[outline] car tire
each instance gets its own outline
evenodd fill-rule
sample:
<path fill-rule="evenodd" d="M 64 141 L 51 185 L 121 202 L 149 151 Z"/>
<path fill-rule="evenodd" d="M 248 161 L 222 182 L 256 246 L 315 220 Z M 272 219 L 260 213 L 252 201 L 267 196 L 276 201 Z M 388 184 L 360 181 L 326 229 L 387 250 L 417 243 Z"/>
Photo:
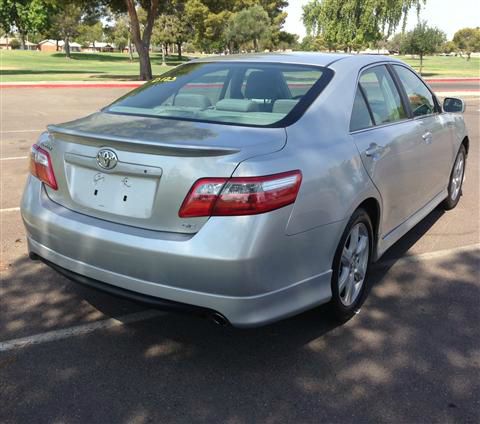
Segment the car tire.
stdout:
<path fill-rule="evenodd" d="M 338 321 L 343 322 L 349 319 L 358 311 L 364 300 L 368 291 L 368 273 L 372 259 L 373 245 L 373 228 L 370 217 L 366 211 L 362 209 L 357 209 L 349 221 L 343 233 L 336 251 L 333 263 L 331 284 L 332 294 L 332 298 L 329 304 L 331 315 Z"/>
<path fill-rule="evenodd" d="M 461 145 L 455 160 L 450 176 L 448 184 L 448 197 L 443 201 L 442 206 L 444 210 L 450 210 L 456 207 L 462 195 L 462 187 L 465 173 L 466 165 L 466 157 L 467 159 L 466 151 L 464 145 Z"/>

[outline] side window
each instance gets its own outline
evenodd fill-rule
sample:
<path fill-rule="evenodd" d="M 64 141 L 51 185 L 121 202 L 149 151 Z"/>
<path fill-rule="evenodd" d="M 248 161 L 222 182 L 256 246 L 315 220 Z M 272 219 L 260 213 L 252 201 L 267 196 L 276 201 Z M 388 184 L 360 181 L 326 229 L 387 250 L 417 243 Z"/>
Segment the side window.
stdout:
<path fill-rule="evenodd" d="M 373 126 L 373 124 L 368 107 L 362 94 L 360 88 L 357 87 L 357 89 L 354 101 L 351 119 L 350 124 L 350 131 L 355 131 L 367 128 Z"/>
<path fill-rule="evenodd" d="M 360 77 L 359 83 L 364 91 L 366 98 L 372 112 L 374 121 L 376 125 L 398 121 L 408 117 L 403 106 L 400 95 L 390 74 L 385 66 L 375 66 L 364 71 Z"/>
<path fill-rule="evenodd" d="M 397 65 L 393 65 L 396 72 L 407 94 L 414 117 L 435 113 L 435 103 L 432 94 L 418 76 L 408 69 L 402 66 Z"/>

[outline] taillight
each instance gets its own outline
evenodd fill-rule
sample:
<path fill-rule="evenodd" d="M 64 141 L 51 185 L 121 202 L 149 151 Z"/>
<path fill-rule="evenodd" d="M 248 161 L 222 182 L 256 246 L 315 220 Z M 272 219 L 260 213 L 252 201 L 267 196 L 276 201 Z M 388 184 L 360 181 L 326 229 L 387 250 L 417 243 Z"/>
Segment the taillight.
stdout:
<path fill-rule="evenodd" d="M 48 152 L 36 144 L 31 147 L 30 164 L 30 171 L 32 175 L 36 177 L 41 181 L 51 187 L 53 189 L 57 191 L 58 187 L 54 173 L 50 156 Z"/>
<path fill-rule="evenodd" d="M 193 186 L 184 201 L 178 215 L 183 218 L 191 217 L 249 215 L 263 213 L 277 209 L 295 202 L 302 179 L 301 171 L 297 170 L 273 175 L 258 177 L 236 177 L 228 179 L 218 178 L 206 178 L 198 180 Z"/>

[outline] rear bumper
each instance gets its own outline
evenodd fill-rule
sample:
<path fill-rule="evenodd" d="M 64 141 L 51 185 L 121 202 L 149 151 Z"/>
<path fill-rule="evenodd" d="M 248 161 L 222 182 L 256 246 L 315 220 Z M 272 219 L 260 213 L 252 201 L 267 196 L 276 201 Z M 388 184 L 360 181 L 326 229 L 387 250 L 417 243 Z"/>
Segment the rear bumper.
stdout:
<path fill-rule="evenodd" d="M 288 207 L 280 209 L 273 214 L 210 220 L 195 236 L 150 231 L 129 227 L 92 218 L 69 210 L 51 201 L 36 178 L 29 178 L 22 202 L 22 215 L 27 231 L 29 251 L 60 268 L 112 287 L 147 296 L 202 308 L 220 313 L 233 325 L 243 327 L 265 324 L 295 314 L 331 299 L 330 266 L 337 238 L 343 227 L 343 223 L 333 224 L 295 236 L 284 236 L 284 230 L 290 211 Z"/>

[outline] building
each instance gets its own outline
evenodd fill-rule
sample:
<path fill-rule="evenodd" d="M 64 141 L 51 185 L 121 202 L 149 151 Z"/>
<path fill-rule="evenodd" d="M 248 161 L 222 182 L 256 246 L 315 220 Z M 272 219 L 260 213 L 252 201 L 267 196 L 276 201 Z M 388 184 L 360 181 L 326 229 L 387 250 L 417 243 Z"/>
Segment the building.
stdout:
<path fill-rule="evenodd" d="M 13 40 L 17 40 L 20 45 L 21 41 L 17 38 L 12 36 L 4 35 L 6 36 L 0 37 L 0 49 L 7 50 L 11 50 L 11 46 L 10 44 Z M 25 46 L 26 50 L 36 50 L 37 48 L 37 44 L 27 41 L 25 41 Z"/>
<path fill-rule="evenodd" d="M 43 52 L 55 52 L 64 50 L 64 40 L 57 40 L 47 39 L 42 41 L 38 43 L 37 49 Z M 81 52 L 81 44 L 74 42 L 70 42 L 70 52 Z"/>
<path fill-rule="evenodd" d="M 83 51 L 92 52 L 113 52 L 115 48 L 114 44 L 107 43 L 105 42 L 100 42 L 96 41 L 89 44 L 88 47 L 84 48 Z"/>

